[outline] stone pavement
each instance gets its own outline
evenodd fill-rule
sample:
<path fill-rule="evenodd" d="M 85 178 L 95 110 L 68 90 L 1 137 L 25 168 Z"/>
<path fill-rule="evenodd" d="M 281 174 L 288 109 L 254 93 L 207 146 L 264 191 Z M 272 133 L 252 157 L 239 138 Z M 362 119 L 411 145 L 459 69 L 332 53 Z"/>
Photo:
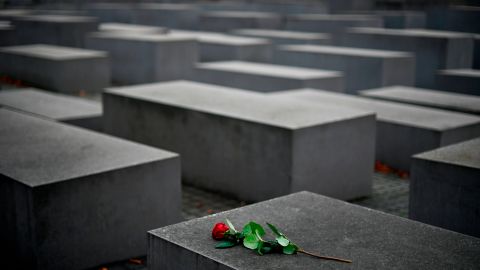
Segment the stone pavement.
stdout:
<path fill-rule="evenodd" d="M 406 218 L 408 216 L 409 184 L 409 180 L 398 176 L 392 173 L 375 173 L 373 180 L 373 191 L 370 197 L 353 200 L 352 203 Z M 188 220 L 223 211 L 243 206 L 248 203 L 242 201 L 236 200 L 224 195 L 184 185 L 183 187 L 183 198 L 182 213 L 184 218 Z M 94 269 L 102 270 L 146 270 L 146 258 L 136 258 L 129 261 L 115 263 Z"/>

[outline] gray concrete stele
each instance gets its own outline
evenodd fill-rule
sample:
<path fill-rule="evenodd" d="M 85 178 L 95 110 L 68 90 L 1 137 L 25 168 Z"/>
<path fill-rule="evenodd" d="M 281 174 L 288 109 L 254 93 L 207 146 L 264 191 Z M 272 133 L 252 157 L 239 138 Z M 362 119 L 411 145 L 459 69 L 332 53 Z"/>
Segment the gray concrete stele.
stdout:
<path fill-rule="evenodd" d="M 476 269 L 480 263 L 480 239 L 369 209 L 308 192 L 301 192 L 216 214 L 153 230 L 148 233 L 148 270 L 188 270 L 211 269 L 233 270 L 268 269 L 310 270 L 331 269 L 395 269 L 400 270 L 423 269 Z M 255 221 L 263 226 L 268 233 L 264 238 L 269 240 L 273 238 L 272 233 L 267 229 L 266 222 L 272 223 L 294 243 L 309 252 L 352 260 L 352 264 L 320 259 L 303 254 L 286 255 L 280 254 L 268 254 L 261 256 L 241 245 L 225 249 L 214 249 L 219 242 L 212 239 L 212 227 L 219 222 L 224 222 L 228 218 L 239 231 L 244 225 L 251 221 Z"/>
<path fill-rule="evenodd" d="M 180 160 L 177 154 L 142 145 L 46 119 L 4 109 L 0 109 L 0 152 L 2 156 L 0 161 L 0 237 L 5 248 L 0 255 L 3 269 L 85 269 L 107 263 L 144 255 L 146 250 L 145 231 L 181 221 L 181 199 Z"/>
<path fill-rule="evenodd" d="M 436 89 L 438 89 L 454 93 L 462 93 L 464 94 L 480 96 L 480 70 L 468 69 L 452 69 L 448 70 L 442 70 L 438 71 L 436 79 Z"/>

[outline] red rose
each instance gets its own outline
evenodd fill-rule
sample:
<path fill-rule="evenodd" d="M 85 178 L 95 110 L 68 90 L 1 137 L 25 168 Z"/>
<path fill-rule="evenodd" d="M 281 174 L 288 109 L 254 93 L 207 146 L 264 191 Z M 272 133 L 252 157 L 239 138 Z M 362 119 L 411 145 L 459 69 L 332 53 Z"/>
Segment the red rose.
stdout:
<path fill-rule="evenodd" d="M 229 228 L 226 224 L 222 223 L 216 223 L 212 231 L 212 235 L 213 239 L 218 240 L 220 240 L 224 238 L 224 234 L 229 230 Z"/>

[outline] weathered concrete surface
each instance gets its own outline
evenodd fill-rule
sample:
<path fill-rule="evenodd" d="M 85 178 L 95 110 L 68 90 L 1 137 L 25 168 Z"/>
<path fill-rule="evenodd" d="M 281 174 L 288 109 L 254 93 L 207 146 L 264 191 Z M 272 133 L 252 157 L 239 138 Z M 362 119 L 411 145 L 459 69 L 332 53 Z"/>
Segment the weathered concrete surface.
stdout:
<path fill-rule="evenodd" d="M 419 153 L 480 136 L 480 117 L 447 111 L 385 101 L 379 101 L 342 94 L 310 89 L 302 90 L 295 90 L 268 94 L 273 98 L 277 96 L 303 100 L 321 106 L 328 104 L 342 108 L 348 108 L 375 112 L 377 117 L 376 154 L 376 159 L 381 161 L 395 168 L 409 171 L 410 167 L 411 156 Z"/>
<path fill-rule="evenodd" d="M 197 43 L 193 38 L 159 34 L 150 34 L 130 32 L 97 32 L 89 35 L 87 39 L 87 47 L 93 49 L 107 51 L 110 55 L 112 71 L 112 79 L 115 83 L 126 84 L 144 83 L 178 79 L 183 79 L 191 73 L 194 63 L 198 60 Z"/>
<path fill-rule="evenodd" d="M 308 44 L 323 45 L 327 45 L 331 43 L 331 38 L 329 34 L 321 33 L 309 32 L 289 31 L 283 30 L 261 29 L 237 29 L 229 32 L 234 35 L 251 37 L 264 38 L 270 40 L 273 44 L 277 45 L 300 44 Z"/>
<path fill-rule="evenodd" d="M 256 28 L 277 29 L 281 27 L 282 23 L 282 19 L 280 15 L 274 13 L 268 12 L 239 11 L 238 11 L 214 11 L 210 12 L 205 12 L 200 15 L 199 20 L 199 28 L 202 30 L 224 32 L 235 29 L 248 28 Z"/>
<path fill-rule="evenodd" d="M 0 106 L 7 107 L 16 110 L 33 114 L 55 120 L 98 131 L 102 131 L 102 110 L 101 103 L 76 97 L 50 93 L 42 90 L 31 88 L 23 88 L 25 89 L 6 90 L 0 91 Z"/>
<path fill-rule="evenodd" d="M 466 113 L 480 115 L 480 97 L 469 95 L 459 94 L 448 92 L 401 86 L 393 86 L 391 87 L 387 87 L 362 91 L 360 92 L 362 96 L 375 99 L 386 100 L 424 106 L 441 109 Z"/>
<path fill-rule="evenodd" d="M 6 269 L 83 269 L 144 254 L 146 249 L 145 231 L 180 221 L 181 190 L 179 157 L 175 154 L 53 121 L 11 111 L 0 109 L 0 151 L 2 155 L 0 162 L 0 238 L 7 248 L 0 256 Z"/>
<path fill-rule="evenodd" d="M 452 69 L 448 70 L 439 70 L 437 74 L 436 89 L 443 90 L 456 93 L 460 93 L 472 95 L 480 96 L 480 70 L 466 69 Z"/>
<path fill-rule="evenodd" d="M 415 63 L 415 59 L 412 54 L 401 52 L 353 48 L 330 46 L 308 45 L 284 45 L 278 47 L 274 54 L 274 63 L 280 64 L 341 71 L 344 75 L 345 79 L 345 88 L 347 93 L 356 94 L 358 90 L 369 89 L 384 86 L 395 85 L 399 84 L 404 85 L 414 85 Z"/>
<path fill-rule="evenodd" d="M 416 86 L 420 87 L 435 88 L 435 76 L 438 69 L 447 69 L 470 68 L 472 64 L 473 40 L 471 35 L 460 33 L 439 31 L 420 29 L 392 29 L 370 28 L 354 28 L 348 30 L 342 42 L 343 45 L 356 47 L 392 50 L 410 52 L 414 53 L 416 58 Z"/>
<path fill-rule="evenodd" d="M 153 230 L 148 233 L 148 270 L 161 270 L 234 269 L 238 270 L 255 269 L 396 269 L 475 269 L 480 263 L 480 243 L 479 239 L 365 208 L 307 192 L 302 192 L 263 202 Z M 211 237 L 211 231 L 215 223 L 224 221 L 227 217 L 239 229 L 253 219 L 266 228 L 265 221 L 274 224 L 293 242 L 309 252 L 353 260 L 352 264 L 323 260 L 302 254 L 290 255 L 273 254 L 258 256 L 252 251 L 240 246 L 227 249 L 215 249 L 216 242 Z M 268 240 L 272 237 L 268 231 Z"/>
<path fill-rule="evenodd" d="M 342 72 L 313 69 L 249 62 L 237 61 L 226 61 L 224 62 L 214 62 L 197 64 L 193 74 L 192 79 L 196 81 L 262 92 L 267 92 L 303 88 L 313 88 L 339 92 L 343 92 L 344 86 Z"/>
<path fill-rule="evenodd" d="M 101 23 L 99 26 L 99 30 L 102 31 L 111 31 L 118 32 L 116 31 L 125 32 L 133 32 L 137 33 L 154 34 L 164 34 L 168 32 L 168 28 L 163 27 L 151 26 L 137 24 L 115 23 Z"/>
<path fill-rule="evenodd" d="M 480 203 L 478 199 L 480 195 L 480 138 L 472 140 L 431 151 L 414 156 L 412 164 L 409 216 L 412 219 L 477 237 L 480 237 Z"/>
<path fill-rule="evenodd" d="M 375 123 L 373 114 L 335 107 L 310 105 L 301 101 L 274 99 L 266 95 L 224 87 L 185 81 L 170 82 L 115 88 L 106 91 L 103 98 L 105 131 L 113 135 L 174 151 L 182 155 L 182 174 L 186 183 L 212 190 L 219 191 L 247 201 L 257 201 L 301 190 L 309 190 L 343 199 L 370 195 L 374 149 Z"/>
<path fill-rule="evenodd" d="M 110 84 L 110 73 L 109 58 L 106 52 L 66 47 L 40 44 L 26 45 L 6 47 L 0 48 L 0 72 L 44 89 L 65 93 L 76 94 L 80 91 L 93 92 L 98 92 Z"/>
<path fill-rule="evenodd" d="M 94 17 L 55 15 L 31 15 L 29 16 L 18 17 L 12 22 L 16 29 L 17 44 L 32 44 L 39 43 L 81 48 L 85 46 L 85 36 L 90 32 L 98 31 L 98 20 Z"/>
<path fill-rule="evenodd" d="M 200 10 L 196 6 L 191 4 L 173 3 L 140 3 L 138 6 L 138 16 L 135 21 L 140 24 L 152 25 L 183 29 L 196 29 L 198 26 L 199 16 Z"/>
<path fill-rule="evenodd" d="M 172 30 L 170 35 L 180 37 L 197 39 L 198 43 L 199 56 L 201 61 L 214 61 L 237 60 L 247 61 L 266 62 L 271 61 L 272 55 L 272 43 L 267 39 L 243 37 L 211 32 L 190 31 L 178 30 Z"/>

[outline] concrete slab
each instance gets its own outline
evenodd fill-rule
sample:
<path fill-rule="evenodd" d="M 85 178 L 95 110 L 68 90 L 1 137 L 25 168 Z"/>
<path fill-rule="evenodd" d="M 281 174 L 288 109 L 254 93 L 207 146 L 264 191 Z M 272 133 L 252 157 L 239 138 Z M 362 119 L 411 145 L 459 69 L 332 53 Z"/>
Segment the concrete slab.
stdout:
<path fill-rule="evenodd" d="M 447 111 L 385 101 L 379 101 L 337 93 L 310 89 L 294 90 L 269 94 L 272 98 L 279 96 L 283 98 L 299 99 L 320 105 L 328 104 L 342 108 L 347 108 L 375 112 L 377 117 L 376 152 L 376 158 L 394 168 L 408 171 L 410 168 L 411 156 L 419 153 L 480 136 L 480 117 Z"/>
<path fill-rule="evenodd" d="M 32 15 L 33 11 L 34 10 L 26 9 L 4 9 L 0 10 L 0 20 L 10 21 L 18 17 L 30 15 Z"/>
<path fill-rule="evenodd" d="M 245 37 L 241 37 L 219 33 L 198 31 L 171 30 L 170 35 L 188 38 L 195 38 L 198 42 L 199 52 L 201 61 L 214 61 L 237 60 L 247 61 L 266 62 L 271 61 L 272 55 L 272 51 L 271 42 L 267 39 Z"/>
<path fill-rule="evenodd" d="M 80 47 L 81 48 L 85 46 L 85 36 L 90 32 L 97 31 L 98 27 L 97 19 L 93 17 L 79 16 L 51 15 L 33 15 L 29 16 L 24 16 L 16 18 L 13 23 L 16 29 L 17 40 L 18 44 L 34 44 L 39 43 L 63 46 L 76 47 Z"/>
<path fill-rule="evenodd" d="M 476 69 L 480 69 L 480 35 L 474 35 L 474 50 L 473 68 Z"/>
<path fill-rule="evenodd" d="M 365 97 L 383 100 L 412 104 L 447 110 L 465 113 L 480 115 L 480 97 L 469 95 L 459 94 L 434 90 L 416 88 L 400 86 L 392 86 L 383 88 L 361 91 L 361 95 Z"/>
<path fill-rule="evenodd" d="M 205 12 L 200 15 L 199 20 L 199 26 L 200 30 L 210 31 L 225 32 L 235 29 L 246 28 L 255 28 L 278 29 L 282 26 L 282 17 L 276 13 L 268 12 L 240 11 L 213 11 L 211 12 Z"/>
<path fill-rule="evenodd" d="M 40 44 L 26 45 L 6 47 L 0 48 L 0 72 L 15 78 L 44 89 L 65 93 L 77 94 L 79 91 L 94 92 L 98 92 L 110 84 L 110 74 L 109 57 L 106 52 L 74 48 Z"/>
<path fill-rule="evenodd" d="M 178 152 L 182 157 L 182 173 L 185 183 L 228 194 L 246 201 L 257 201 L 301 190 L 310 190 L 343 199 L 365 196 L 370 194 L 373 163 L 375 122 L 373 114 L 327 106 L 313 106 L 300 101 L 284 100 L 274 100 L 265 95 L 237 89 L 185 81 L 176 81 L 117 88 L 113 88 L 105 92 L 103 96 L 105 132 L 121 137 Z M 355 136 L 350 136 L 354 130 Z"/>
<path fill-rule="evenodd" d="M 394 269 L 443 269 L 456 268 L 475 269 L 480 262 L 480 240 L 475 238 L 347 203 L 308 192 L 300 192 L 294 194 L 212 215 L 153 230 L 148 233 L 148 269 L 153 270 L 211 269 L 209 268 L 242 270 L 251 269 L 380 269 L 386 267 Z M 266 227 L 265 222 L 275 224 L 295 243 L 306 250 L 315 253 L 351 259 L 354 263 L 348 264 L 318 259 L 303 254 L 289 255 L 272 254 L 261 256 L 255 255 L 252 251 L 242 247 L 236 247 L 228 249 L 214 249 L 216 242 L 211 237 L 211 230 L 216 222 L 223 222 L 228 217 L 238 228 L 253 220 Z M 268 239 L 273 236 L 268 232 Z"/>
<path fill-rule="evenodd" d="M 29 88 L 5 90 L 0 92 L 0 105 L 11 109 L 29 113 L 55 120 L 90 129 L 100 131 L 102 130 L 102 110 L 101 103 L 72 96 L 63 95 L 50 93 L 39 89 Z"/>
<path fill-rule="evenodd" d="M 168 152 L 49 120 L 3 109 L 0 109 L 0 151 L 3 157 L 0 161 L 0 237 L 9 248 L 0 254 L 8 269 L 83 269 L 144 254 L 146 248 L 145 231 L 180 221 L 181 190 L 180 183 L 180 167 L 178 155 Z"/>
<path fill-rule="evenodd" d="M 329 34 L 309 32 L 288 31 L 282 30 L 257 29 L 237 29 L 229 32 L 234 35 L 269 39 L 272 43 L 276 45 L 295 44 L 306 44 L 327 45 L 331 43 L 330 35 Z"/>
<path fill-rule="evenodd" d="M 345 79 L 345 88 L 347 93 L 355 94 L 360 90 L 399 84 L 404 85 L 414 85 L 415 63 L 415 59 L 412 54 L 401 52 L 352 48 L 331 46 L 309 45 L 284 45 L 278 47 L 274 54 L 274 63 L 288 65 L 339 71 L 343 72 Z"/>
<path fill-rule="evenodd" d="M 150 26 L 137 24 L 115 23 L 103 23 L 99 25 L 99 30 L 102 31 L 111 31 L 118 32 L 116 31 L 125 32 L 133 32 L 137 33 L 154 34 L 164 34 L 168 32 L 168 28 L 162 27 Z"/>
<path fill-rule="evenodd" d="M 197 48 L 197 42 L 192 38 L 158 34 L 150 34 L 127 32 L 97 32 L 89 35 L 86 42 L 88 48 L 106 51 L 110 54 L 112 73 L 112 81 L 119 84 L 130 84 L 152 82 L 179 79 L 184 78 L 189 75 L 198 57 Z"/>
<path fill-rule="evenodd" d="M 381 16 L 383 19 L 383 24 L 385 28 L 401 29 L 418 28 L 426 28 L 426 14 L 421 11 L 399 11 L 385 10 L 383 11 L 378 11 L 374 14 Z"/>
<path fill-rule="evenodd" d="M 457 5 L 441 6 L 429 9 L 427 13 L 427 27 L 431 29 L 435 29 L 460 32 L 480 33 L 480 7 L 478 7 L 478 2 L 470 6 L 466 5 Z"/>
<path fill-rule="evenodd" d="M 472 36 L 460 33 L 439 31 L 420 29 L 392 29 L 370 28 L 356 28 L 348 30 L 342 42 L 343 45 L 348 46 L 367 48 L 392 50 L 410 52 L 415 54 L 416 60 L 416 80 L 415 85 L 418 87 L 431 88 L 435 88 L 435 76 L 438 69 L 447 69 L 470 68 L 472 64 L 473 43 Z"/>
<path fill-rule="evenodd" d="M 0 47 L 6 46 L 10 46 L 15 45 L 16 41 L 16 39 L 15 28 L 7 21 L 0 21 Z"/>
<path fill-rule="evenodd" d="M 342 72 L 313 69 L 250 62 L 236 61 L 226 61 L 224 62 L 214 62 L 197 64 L 192 77 L 193 80 L 201 82 L 261 92 L 268 92 L 302 88 L 315 88 L 338 92 L 343 92 L 344 86 Z"/>
<path fill-rule="evenodd" d="M 99 22 L 108 22 L 131 23 L 136 23 L 138 15 L 137 13 L 136 6 L 129 3 L 109 3 L 105 2 L 103 3 L 92 3 L 88 4 L 85 8 L 88 15 L 98 18 Z"/>
<path fill-rule="evenodd" d="M 480 96 L 480 70 L 466 69 L 452 69 L 448 70 L 441 70 L 437 72 L 437 76 L 436 87 L 438 89 L 456 93 L 460 93 L 472 95 Z"/>
<path fill-rule="evenodd" d="M 164 26 L 172 28 L 185 29 L 197 29 L 198 24 L 200 9 L 193 4 L 171 3 L 140 3 L 138 6 L 138 16 L 136 20 L 137 23 L 149 25 Z"/>
<path fill-rule="evenodd" d="M 480 195 L 480 138 L 472 140 L 427 152 L 414 156 L 412 164 L 409 217 L 415 220 L 473 236 L 480 237 L 480 203 L 478 199 Z"/>

